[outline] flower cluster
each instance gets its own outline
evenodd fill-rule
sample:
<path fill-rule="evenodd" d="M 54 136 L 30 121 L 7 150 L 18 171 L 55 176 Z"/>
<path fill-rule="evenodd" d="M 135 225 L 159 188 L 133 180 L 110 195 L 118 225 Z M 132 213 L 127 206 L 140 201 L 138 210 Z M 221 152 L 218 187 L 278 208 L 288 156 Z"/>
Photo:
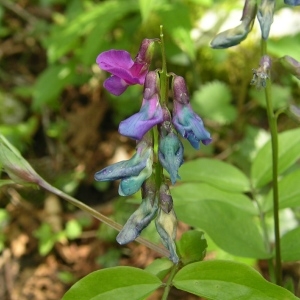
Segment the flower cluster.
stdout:
<path fill-rule="evenodd" d="M 161 70 L 149 71 L 154 49 L 154 44 L 161 40 L 153 39 L 143 39 L 137 55 L 133 61 L 128 52 L 121 50 L 111 50 L 101 53 L 96 60 L 100 68 L 112 74 L 104 83 L 105 89 L 115 95 L 120 95 L 131 85 L 139 84 L 143 86 L 143 97 L 141 110 L 119 124 L 119 133 L 136 141 L 136 152 L 131 159 L 113 164 L 96 173 L 94 178 L 98 181 L 120 180 L 119 191 L 120 196 L 129 196 L 141 189 L 142 195 L 142 201 L 139 207 L 130 217 L 117 237 L 117 241 L 121 244 L 125 244 L 136 239 L 144 228 L 155 218 L 156 229 L 162 239 L 163 243 L 170 253 L 170 259 L 176 264 L 179 260 L 176 251 L 175 243 L 177 220 L 173 206 L 173 202 L 167 181 L 163 173 L 164 168 L 169 174 L 172 185 L 179 179 L 178 171 L 183 162 L 184 147 L 177 134 L 188 140 L 195 149 L 199 149 L 201 141 L 204 145 L 209 144 L 212 140 L 201 119 L 193 110 L 190 104 L 187 88 L 183 77 Z M 167 98 L 168 90 L 168 78 L 172 78 L 173 111 L 169 111 Z M 158 138 L 154 140 L 154 135 L 157 131 Z M 158 145 L 153 144 L 156 140 Z"/>

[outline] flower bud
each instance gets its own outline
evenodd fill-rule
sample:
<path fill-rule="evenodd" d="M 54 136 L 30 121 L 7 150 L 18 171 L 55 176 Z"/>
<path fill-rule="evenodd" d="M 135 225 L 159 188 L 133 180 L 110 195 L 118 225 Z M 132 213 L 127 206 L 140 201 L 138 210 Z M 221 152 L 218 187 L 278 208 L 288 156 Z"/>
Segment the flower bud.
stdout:
<path fill-rule="evenodd" d="M 256 13 L 257 9 L 257 5 L 255 0 L 246 0 L 244 5 L 243 14 L 241 19 L 242 23 L 236 27 L 233 28 L 220 33 L 211 41 L 211 47 L 215 49 L 222 49 L 234 46 L 238 44 L 244 40 L 252 29 L 254 20 Z"/>
<path fill-rule="evenodd" d="M 284 3 L 288 5 L 295 6 L 299 6 L 300 4 L 300 0 L 284 0 Z"/>
<path fill-rule="evenodd" d="M 126 244 L 136 239 L 140 234 L 143 229 L 147 227 L 155 216 L 158 208 L 157 202 L 153 206 L 149 198 L 144 198 L 142 202 L 138 209 L 131 215 L 122 229 L 119 233 L 116 239 L 119 244 L 122 245 Z"/>
<path fill-rule="evenodd" d="M 168 214 L 171 211 L 173 207 L 173 201 L 172 197 L 170 193 L 169 186 L 166 184 L 164 183 L 160 186 L 159 195 L 160 206 L 164 212 Z"/>
<path fill-rule="evenodd" d="M 162 125 L 159 128 L 159 141 L 158 154 L 159 160 L 164 168 L 167 170 L 170 175 L 172 184 L 174 184 L 179 177 L 178 172 L 179 167 L 183 164 L 183 155 L 184 149 L 182 144 L 177 135 L 177 134 L 170 121 L 164 121 Z"/>
<path fill-rule="evenodd" d="M 145 62 L 148 66 L 150 64 L 153 56 L 155 44 L 155 41 L 157 41 L 157 39 L 144 39 L 141 44 L 140 47 L 139 51 L 136 57 L 135 58 L 135 62 L 138 63 L 145 64 Z"/>
<path fill-rule="evenodd" d="M 257 18 L 259 22 L 263 39 L 268 39 L 269 34 L 271 25 L 273 22 L 273 17 L 275 9 L 275 0 L 262 0 L 260 5 L 259 5 L 257 14 Z"/>
<path fill-rule="evenodd" d="M 143 98 L 147 100 L 150 100 L 155 94 L 159 94 L 160 90 L 159 85 L 159 77 L 157 72 L 155 71 L 149 71 L 146 76 L 145 82 L 144 85 Z"/>
<path fill-rule="evenodd" d="M 286 56 L 281 57 L 279 60 L 284 68 L 290 73 L 296 77 L 296 78 L 300 79 L 300 64 L 298 61 L 291 57 L 286 55 Z"/>
<path fill-rule="evenodd" d="M 182 137 L 187 139 L 195 149 L 199 149 L 200 145 L 199 144 L 200 140 L 205 145 L 209 144 L 212 140 L 209 133 L 205 128 L 202 120 L 193 110 L 189 102 L 189 98 L 187 88 L 183 77 L 174 75 L 172 84 L 173 86 L 174 104 L 173 117 L 172 121 L 175 128 L 180 133 Z"/>
<path fill-rule="evenodd" d="M 148 198 L 149 199 L 152 206 L 153 206 L 155 201 L 156 195 L 156 190 L 155 177 L 153 173 L 152 173 L 150 177 L 146 180 L 144 182 L 142 185 L 141 189 L 142 199 Z"/>
<path fill-rule="evenodd" d="M 175 213 L 173 209 L 168 213 L 166 213 L 162 208 L 158 208 L 158 215 L 155 221 L 156 228 L 161 238 L 164 245 L 170 252 L 170 260 L 175 264 L 176 264 L 180 261 L 176 252 L 176 247 L 175 242 L 177 227 L 177 219 Z"/>
<path fill-rule="evenodd" d="M 14 182 L 24 185 L 29 184 L 39 184 L 43 181 L 41 177 L 37 174 L 27 161 L 22 157 L 18 150 L 14 148 L 4 136 L 0 135 L 0 165 Z"/>
<path fill-rule="evenodd" d="M 119 194 L 122 196 L 126 196 L 131 195 L 137 192 L 140 188 L 144 181 L 151 176 L 152 172 L 153 155 L 152 140 L 148 138 L 147 134 L 137 145 L 135 154 L 130 160 L 118 162 L 103 169 L 95 174 L 95 180 L 100 181 L 110 181 L 114 180 L 121 179 L 119 187 Z"/>

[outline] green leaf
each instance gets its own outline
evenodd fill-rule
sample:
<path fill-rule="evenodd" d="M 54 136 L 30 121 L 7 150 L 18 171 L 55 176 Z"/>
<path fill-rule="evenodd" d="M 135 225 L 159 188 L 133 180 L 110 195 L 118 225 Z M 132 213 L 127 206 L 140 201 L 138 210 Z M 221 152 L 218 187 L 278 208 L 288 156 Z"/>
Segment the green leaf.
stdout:
<path fill-rule="evenodd" d="M 108 50 L 109 46 L 105 41 L 106 41 L 103 37 L 109 32 L 116 22 L 121 20 L 125 15 L 138 9 L 136 3 L 125 1 L 120 2 L 116 3 L 102 3 L 103 8 L 99 13 L 99 18 L 105 17 L 105 22 L 99 22 L 95 19 L 93 23 L 94 27 L 88 35 L 82 47 L 81 56 L 81 60 L 85 65 L 89 66 L 93 63 L 95 63 L 97 55 L 106 50 Z"/>
<path fill-rule="evenodd" d="M 179 2 L 173 2 L 171 6 L 166 5 L 157 11 L 157 13 L 161 20 L 161 24 L 163 24 L 166 35 L 171 35 L 174 42 L 182 51 L 188 55 L 190 61 L 195 61 L 196 57 L 196 51 L 195 44 L 191 37 L 190 33 L 193 27 L 191 21 L 191 13 L 188 8 L 188 6 L 183 4 Z M 176 22 L 173 21 L 176 20 Z"/>
<path fill-rule="evenodd" d="M 190 161 L 182 165 L 179 171 L 179 175 L 180 175 L 183 182 L 203 182 L 208 183 L 223 190 L 227 191 L 240 192 L 245 192 L 250 190 L 250 184 L 248 178 L 241 171 L 235 167 L 227 163 L 218 160 L 212 159 L 202 158 L 196 160 Z"/>
<path fill-rule="evenodd" d="M 274 97 L 273 104 L 273 109 L 276 110 L 280 108 L 283 108 L 288 106 L 288 99 L 290 99 L 291 95 L 291 87 L 287 86 L 282 86 L 274 84 L 272 84 L 271 87 L 272 95 L 276 95 L 276 97 Z M 255 99 L 262 107 L 266 108 L 266 106 L 265 93 L 261 90 L 255 89 L 251 89 L 250 92 L 251 97 Z"/>
<path fill-rule="evenodd" d="M 94 49 L 99 43 L 103 42 L 103 35 L 110 29 L 112 24 L 130 11 L 137 10 L 138 6 L 136 1 L 129 0 L 127 1 L 108 1 L 91 5 L 89 10 L 84 11 L 75 18 L 67 19 L 63 25 L 64 26 L 56 26 L 52 32 L 50 37 L 45 42 L 45 48 L 49 50 L 47 52 L 50 63 L 53 63 L 72 50 L 77 50 L 82 37 L 82 36 L 87 35 L 97 26 L 99 32 L 97 37 L 93 34 L 95 45 Z M 89 46 L 91 46 L 91 39 L 88 40 Z M 107 17 L 108 19 L 106 24 Z"/>
<path fill-rule="evenodd" d="M 298 227 L 288 232 L 284 235 L 282 236 L 281 241 L 281 252 L 282 260 L 286 262 L 292 261 L 296 261 L 300 260 L 300 238 L 299 240 L 300 234 L 300 227 Z"/>
<path fill-rule="evenodd" d="M 300 170 L 297 170 L 283 177 L 283 179 L 279 182 L 278 186 L 279 192 L 279 208 L 281 209 L 289 207 L 291 208 L 300 206 L 300 186 L 299 182 L 300 174 Z M 264 202 L 262 207 L 264 212 L 272 211 L 273 207 L 273 189 L 271 189 L 266 198 Z"/>
<path fill-rule="evenodd" d="M 70 239 L 74 239 L 78 238 L 81 234 L 82 232 L 82 228 L 78 221 L 74 219 L 73 220 L 69 220 L 66 224 L 65 232 L 67 237 Z"/>
<path fill-rule="evenodd" d="M 219 81 L 215 81 L 206 84 L 201 87 L 201 89 L 194 94 L 192 104 L 195 111 L 204 118 L 207 118 L 215 121 L 222 125 L 232 123 L 236 119 L 237 113 L 236 108 L 231 104 L 232 96 L 229 87 L 225 84 Z M 213 101 L 210 100 L 213 99 Z"/>
<path fill-rule="evenodd" d="M 50 66 L 43 72 L 39 76 L 35 84 L 33 96 L 33 108 L 36 110 L 41 109 L 43 106 L 48 105 L 54 108 L 57 108 L 59 101 L 58 97 L 65 86 L 71 81 L 75 74 L 75 65 L 68 63 L 70 64 L 58 65 L 54 65 Z"/>
<path fill-rule="evenodd" d="M 160 279 L 163 280 L 165 277 L 169 272 L 173 265 L 173 263 L 167 258 L 159 258 L 161 259 L 156 259 L 149 265 L 144 270 L 156 276 Z"/>
<path fill-rule="evenodd" d="M 298 42 L 296 42 L 300 39 L 300 34 L 295 35 L 287 36 L 286 36 L 279 39 L 269 39 L 268 42 L 268 52 L 278 57 L 282 57 L 288 53 L 290 56 L 294 57 L 298 57 L 298 56 L 300 52 L 300 46 Z"/>
<path fill-rule="evenodd" d="M 191 230 L 184 233 L 183 234 L 180 240 L 176 243 L 178 252 L 182 262 L 185 265 L 194 262 L 203 260 L 206 254 L 207 242 L 204 236 L 204 233 L 199 231 L 193 230 Z"/>
<path fill-rule="evenodd" d="M 177 288 L 211 300 L 240 300 L 244 299 L 251 300 L 276 300 L 294 300 L 299 299 L 291 293 L 283 288 L 266 281 L 259 273 L 252 268 L 246 265 L 240 263 L 228 261 L 204 261 L 188 265 L 182 268 L 175 276 L 172 284 Z"/>
<path fill-rule="evenodd" d="M 300 128 L 291 130 L 278 134 L 278 145 L 279 147 L 278 152 L 278 170 L 279 174 L 281 174 L 296 162 L 300 157 Z M 272 162 L 271 143 L 269 140 L 260 150 L 257 155 L 253 162 L 251 170 L 251 174 L 253 186 L 257 188 L 261 187 L 271 181 L 272 177 Z"/>
<path fill-rule="evenodd" d="M 257 258 L 267 258 L 271 256 L 265 249 L 262 236 L 256 224 L 255 209 L 250 199 L 241 194 L 225 192 L 204 184 L 184 184 L 173 189 L 172 193 L 175 204 L 175 208 L 179 219 L 190 225 L 203 230 L 209 235 L 216 244 L 224 250 L 234 255 L 239 256 Z"/>
<path fill-rule="evenodd" d="M 139 5 L 140 11 L 142 18 L 143 22 L 147 21 L 149 15 L 154 5 L 154 0 L 139 0 Z"/>
<path fill-rule="evenodd" d="M 62 300 L 103 300 L 111 299 L 109 300 L 129 299 L 134 300 L 143 299 L 162 285 L 162 282 L 155 276 L 143 270 L 131 267 L 115 267 L 113 268 L 105 269 L 93 272 L 88 275 L 73 285 L 67 293 L 63 296 Z"/>

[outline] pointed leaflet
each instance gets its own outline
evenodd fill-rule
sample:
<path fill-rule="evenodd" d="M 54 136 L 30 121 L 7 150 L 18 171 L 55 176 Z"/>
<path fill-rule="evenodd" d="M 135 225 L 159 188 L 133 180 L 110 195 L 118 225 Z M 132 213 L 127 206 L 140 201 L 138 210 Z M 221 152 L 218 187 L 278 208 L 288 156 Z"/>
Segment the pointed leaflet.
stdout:
<path fill-rule="evenodd" d="M 206 184 L 193 183 L 195 184 L 184 184 L 173 189 L 172 194 L 174 198 L 176 210 L 179 219 L 190 225 L 203 230 L 211 237 L 216 244 L 224 250 L 234 255 L 246 257 L 259 258 L 267 258 L 272 255 L 265 250 L 263 238 L 256 222 L 255 209 L 251 200 L 244 195 L 235 193 L 224 192 Z"/>
<path fill-rule="evenodd" d="M 299 299 L 291 293 L 283 288 L 269 282 L 262 277 L 257 271 L 250 267 L 240 263 L 229 261 L 204 261 L 190 264 L 182 268 L 176 275 L 173 281 L 173 285 L 177 288 L 211 300 L 242 300 L 240 299 L 255 300 L 261 299 L 266 300 L 294 300 Z"/>
<path fill-rule="evenodd" d="M 208 183 L 222 190 L 236 192 L 245 192 L 250 190 L 250 184 L 248 179 L 244 173 L 232 165 L 218 160 L 202 158 L 195 160 L 182 164 L 180 171 L 180 175 L 183 182 L 203 182 Z"/>
<path fill-rule="evenodd" d="M 299 128 L 291 130 L 279 134 L 278 139 L 278 171 L 279 175 L 281 174 L 296 162 L 300 157 L 300 129 Z M 256 157 L 253 162 L 251 169 L 251 175 L 253 184 L 255 188 L 261 187 L 270 182 L 272 178 L 272 162 L 271 143 L 269 140 L 259 151 Z"/>
<path fill-rule="evenodd" d="M 134 300 L 143 299 L 162 285 L 162 282 L 155 276 L 143 270 L 131 267 L 113 267 L 115 268 L 104 269 L 97 271 L 91 273 L 73 285 L 62 298 L 62 300 L 106 300 L 112 300 L 129 299 Z"/>

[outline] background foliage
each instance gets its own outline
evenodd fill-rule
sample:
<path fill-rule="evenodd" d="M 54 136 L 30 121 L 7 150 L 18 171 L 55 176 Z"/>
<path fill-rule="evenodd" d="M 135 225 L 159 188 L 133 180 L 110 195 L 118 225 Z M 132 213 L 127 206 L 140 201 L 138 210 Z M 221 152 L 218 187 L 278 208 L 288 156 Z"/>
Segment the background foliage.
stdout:
<path fill-rule="evenodd" d="M 172 191 L 178 217 L 181 222 L 180 234 L 191 227 L 204 231 L 208 242 L 208 257 L 241 261 L 257 268 L 269 279 L 270 274 L 266 273 L 266 260 L 272 256 L 272 200 L 269 136 L 263 93 L 250 86 L 253 69 L 259 65 L 259 31 L 257 25 L 242 44 L 229 50 L 213 50 L 208 46 L 214 35 L 230 24 L 239 25 L 243 1 L 180 0 L 108 0 L 104 1 L 76 0 L 5 1 L 0 0 L 0 79 L 0 131 L 30 162 L 39 173 L 55 186 L 104 212 L 123 224 L 139 200 L 139 195 L 132 199 L 118 199 L 116 184 L 94 183 L 93 174 L 106 165 L 130 157 L 135 144 L 117 133 L 118 123 L 139 109 L 141 102 L 141 87 L 133 87 L 117 98 L 103 90 L 102 83 L 107 74 L 101 72 L 95 62 L 98 53 L 112 48 L 125 49 L 134 56 L 142 39 L 158 37 L 160 23 L 164 26 L 168 69 L 186 78 L 188 84 L 194 110 L 201 115 L 213 138 L 213 143 L 197 152 L 185 143 L 185 164 L 180 168 L 181 181 Z M 151 262 L 146 259 L 138 261 L 134 245 L 130 248 L 118 247 L 114 241 L 116 233 L 47 193 L 11 185 L 2 185 L 0 193 L 0 246 L 3 262 L 7 253 L 22 272 L 26 270 L 25 258 L 38 267 L 52 259 L 59 265 L 57 282 L 61 296 L 72 283 L 92 271 L 125 264 L 127 269 L 117 270 L 148 280 L 148 291 L 139 297 L 147 295 L 160 286 L 162 278 L 128 266 L 146 267 Z M 292 262 L 285 265 L 285 284 L 299 296 L 299 221 L 300 217 L 299 186 L 299 117 L 286 113 L 279 116 L 280 198 L 283 262 Z M 292 9 L 278 2 L 274 24 L 281 24 L 271 29 L 269 51 L 273 61 L 272 77 L 275 108 L 285 110 L 291 105 L 299 105 L 299 81 L 284 73 L 276 58 L 288 54 L 300 60 L 300 24 L 296 22 L 292 27 L 286 20 L 292 18 L 292 11 L 299 21 L 300 8 Z M 185 276 L 200 269 L 226 267 L 229 262 L 216 265 L 206 262 L 180 270 L 174 280 L 175 287 L 189 292 Z M 90 247 L 91 265 L 80 272 L 73 261 L 68 261 L 68 251 L 83 246 Z M 17 295 L 18 300 L 28 296 L 28 279 L 15 273 L 10 273 L 11 279 L 20 281 L 19 285 L 9 287 L 3 292 L 3 297 Z M 142 234 L 153 241 L 160 241 L 151 226 Z M 266 284 L 250 272 L 255 286 Z M 158 51 L 152 68 L 160 68 L 160 56 Z M 50 289 L 46 290 L 42 299 L 52 299 Z M 173 299 L 189 299 L 175 291 Z M 198 291 L 198 295 L 213 297 L 206 291 Z M 105 273 L 95 273 L 93 280 L 98 280 Z M 5 282 L 5 271 L 1 270 L 1 280 Z M 31 218 L 19 217 L 30 212 Z M 227 280 L 226 275 L 220 274 L 220 280 Z M 4 172 L 1 179 L 8 178 Z"/>

